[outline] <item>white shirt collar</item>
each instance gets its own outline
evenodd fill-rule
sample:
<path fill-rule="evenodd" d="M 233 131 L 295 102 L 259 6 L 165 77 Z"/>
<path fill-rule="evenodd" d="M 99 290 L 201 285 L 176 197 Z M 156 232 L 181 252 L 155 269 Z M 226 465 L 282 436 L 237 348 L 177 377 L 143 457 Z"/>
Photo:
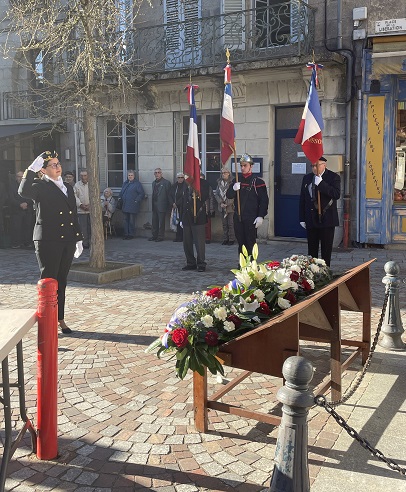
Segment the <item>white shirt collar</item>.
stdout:
<path fill-rule="evenodd" d="M 46 175 L 44 175 L 44 179 L 48 181 L 52 182 L 61 189 L 61 190 L 67 197 L 67 189 L 64 183 L 63 182 L 62 177 L 60 176 L 55 180 Z"/>

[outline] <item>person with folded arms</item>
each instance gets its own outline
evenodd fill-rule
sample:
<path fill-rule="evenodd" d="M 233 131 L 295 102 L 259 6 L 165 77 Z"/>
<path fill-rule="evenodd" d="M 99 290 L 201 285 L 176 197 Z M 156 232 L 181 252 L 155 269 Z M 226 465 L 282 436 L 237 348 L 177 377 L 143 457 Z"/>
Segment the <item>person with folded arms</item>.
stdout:
<path fill-rule="evenodd" d="M 245 246 L 251 256 L 253 247 L 256 243 L 257 237 L 257 229 L 262 225 L 264 218 L 268 212 L 269 199 L 265 182 L 261 178 L 253 176 L 252 169 L 254 163 L 252 157 L 248 154 L 243 154 L 240 159 L 241 174 L 238 181 L 233 180 L 227 191 L 226 196 L 228 198 L 234 199 L 234 230 L 238 245 L 238 249 L 239 255 L 242 251 L 242 246 Z M 238 199 L 237 195 L 238 191 L 240 196 L 240 216 L 239 214 Z"/>
<path fill-rule="evenodd" d="M 18 192 L 24 198 L 31 199 L 35 202 L 36 218 L 33 235 L 36 256 L 39 266 L 41 279 L 48 278 L 56 279 L 58 283 L 58 324 L 64 334 L 69 334 L 73 331 L 67 326 L 64 320 L 65 300 L 65 294 L 68 273 L 74 257 L 79 257 L 83 250 L 82 237 L 78 221 L 75 195 L 72 187 L 64 183 L 62 179 L 62 168 L 56 152 L 46 151 L 37 157 L 24 173 Z"/>

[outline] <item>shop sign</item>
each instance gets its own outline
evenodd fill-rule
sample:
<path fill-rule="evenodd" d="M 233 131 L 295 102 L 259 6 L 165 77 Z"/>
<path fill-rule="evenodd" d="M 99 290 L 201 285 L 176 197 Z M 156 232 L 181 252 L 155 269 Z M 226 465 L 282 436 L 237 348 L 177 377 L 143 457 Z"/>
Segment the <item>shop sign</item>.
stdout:
<path fill-rule="evenodd" d="M 406 31 L 406 18 L 400 18 L 398 19 L 381 20 L 375 22 L 375 34 L 382 33 L 394 33 Z"/>
<path fill-rule="evenodd" d="M 382 174 L 383 152 L 384 122 L 384 110 L 385 96 L 370 96 L 368 100 L 367 121 L 368 126 L 366 148 L 366 199 L 382 199 Z"/>

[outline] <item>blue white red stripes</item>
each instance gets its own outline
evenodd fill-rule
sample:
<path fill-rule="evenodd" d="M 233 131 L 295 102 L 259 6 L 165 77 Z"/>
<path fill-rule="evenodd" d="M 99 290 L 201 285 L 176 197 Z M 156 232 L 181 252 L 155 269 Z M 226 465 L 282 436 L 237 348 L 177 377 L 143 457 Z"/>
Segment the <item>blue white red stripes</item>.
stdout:
<path fill-rule="evenodd" d="M 220 125 L 221 153 L 221 161 L 224 166 L 234 151 L 235 143 L 235 132 L 233 112 L 231 76 L 231 65 L 228 63 L 224 70 L 225 74 L 224 81 L 225 86 L 222 113 Z"/>
<path fill-rule="evenodd" d="M 302 145 L 303 151 L 308 159 L 313 163 L 317 162 L 318 160 L 323 154 L 322 131 L 324 127 L 320 105 L 316 85 L 316 65 L 312 69 L 312 76 L 307 100 L 297 134 L 294 140 L 297 143 Z"/>
<path fill-rule="evenodd" d="M 190 109 L 189 132 L 187 145 L 184 169 L 185 178 L 186 180 L 199 195 L 200 193 L 200 164 L 198 136 L 197 118 L 194 92 L 199 86 L 190 84 L 186 88 Z"/>

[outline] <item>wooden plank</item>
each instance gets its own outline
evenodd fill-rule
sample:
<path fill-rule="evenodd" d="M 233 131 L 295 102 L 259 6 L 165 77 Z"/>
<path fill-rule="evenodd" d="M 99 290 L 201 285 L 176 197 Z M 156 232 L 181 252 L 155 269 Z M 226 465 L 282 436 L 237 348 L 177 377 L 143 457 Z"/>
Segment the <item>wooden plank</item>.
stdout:
<path fill-rule="evenodd" d="M 283 352 L 287 350 L 291 352 L 297 353 L 299 349 L 299 331 L 298 314 L 285 319 L 276 325 L 268 326 L 266 330 L 259 331 L 255 330 L 249 332 L 247 337 L 237 339 L 226 343 L 221 346 L 221 352 L 231 354 L 232 360 L 232 367 L 254 372 L 280 377 L 282 378 Z"/>
<path fill-rule="evenodd" d="M 221 389 L 219 390 L 215 393 L 211 395 L 210 400 L 211 401 L 217 401 L 230 391 L 242 381 L 248 377 L 253 373 L 249 371 L 244 371 L 244 372 L 232 380 L 228 383 Z"/>
<path fill-rule="evenodd" d="M 37 321 L 37 315 L 35 310 L 29 309 L 8 309 L 4 310 L 0 310 L 0 325 L 2 329 L 0 329 L 0 360 L 4 360 L 22 339 Z"/>
<path fill-rule="evenodd" d="M 360 350 L 356 350 L 341 364 L 342 372 L 344 372 L 351 364 L 360 354 Z"/>
<path fill-rule="evenodd" d="M 300 323 L 301 323 L 316 327 L 323 330 L 330 331 L 332 330 L 332 328 L 327 317 L 324 312 L 318 300 L 303 310 L 299 314 L 299 319 Z"/>
<path fill-rule="evenodd" d="M 354 299 L 346 283 L 343 283 L 339 285 L 339 294 L 340 304 L 341 308 L 345 310 L 359 312 L 360 310 L 359 306 L 358 305 Z"/>
<path fill-rule="evenodd" d="M 207 409 L 207 370 L 205 367 L 204 377 L 195 371 L 193 373 L 193 397 L 194 415 L 195 427 L 198 432 L 205 432 L 208 430 Z"/>
<path fill-rule="evenodd" d="M 219 411 L 231 414 L 232 415 L 237 415 L 241 417 L 251 419 L 272 425 L 279 426 L 281 421 L 281 417 L 271 415 L 253 411 L 247 410 L 231 405 L 219 402 L 210 401 L 208 404 L 208 408 Z"/>

